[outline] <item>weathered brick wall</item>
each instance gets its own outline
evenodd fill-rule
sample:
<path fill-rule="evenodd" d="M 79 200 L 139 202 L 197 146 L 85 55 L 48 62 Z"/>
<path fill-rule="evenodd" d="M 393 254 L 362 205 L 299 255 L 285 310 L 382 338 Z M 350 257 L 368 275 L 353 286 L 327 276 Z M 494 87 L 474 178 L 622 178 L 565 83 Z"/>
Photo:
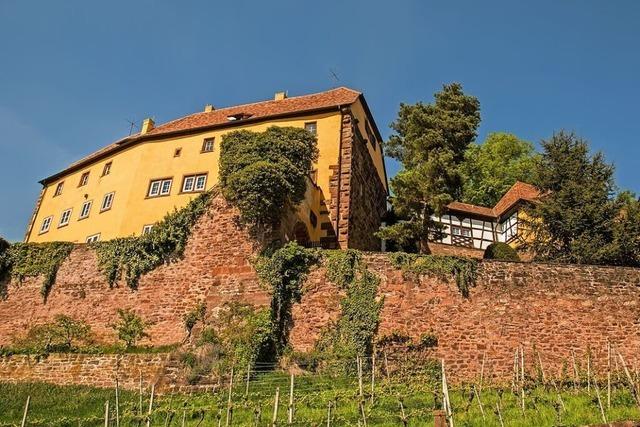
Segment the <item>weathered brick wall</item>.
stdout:
<path fill-rule="evenodd" d="M 45 358 L 38 358 L 26 355 L 0 356 L 0 380 L 4 382 L 46 382 L 61 385 L 83 385 L 110 388 L 115 387 L 116 375 L 120 387 L 127 389 L 138 389 L 141 377 L 145 388 L 154 383 L 160 391 L 171 376 L 170 369 L 171 365 L 170 356 L 166 354 L 86 355 L 75 354 L 52 354 Z"/>
<path fill-rule="evenodd" d="M 594 356 L 594 369 L 602 370 L 607 340 L 619 349 L 632 367 L 640 362 L 640 269 L 494 262 L 480 262 L 477 286 L 472 289 L 469 299 L 462 297 L 454 282 L 430 276 L 406 277 L 389 263 L 386 254 L 367 254 L 367 263 L 381 278 L 380 293 L 385 299 L 379 334 L 383 335 L 395 331 L 416 337 L 432 331 L 439 339 L 439 346 L 431 353 L 447 362 L 452 380 L 467 379 L 478 374 L 482 358 L 486 351 L 487 370 L 502 379 L 509 378 L 515 347 L 524 345 L 526 363 L 531 367 L 533 344 L 539 350 L 546 370 L 557 373 L 565 360 L 571 365 L 571 350 L 582 362 L 589 346 Z M 134 291 L 123 284 L 111 289 L 97 269 L 95 253 L 82 245 L 63 263 L 46 305 L 39 293 L 40 279 L 29 279 L 22 283 L 9 283 L 7 300 L 0 301 L 0 344 L 10 344 L 13 335 L 22 335 L 33 325 L 51 320 L 59 312 L 87 321 L 100 341 L 113 342 L 116 336 L 110 326 L 118 308 L 132 308 L 146 320 L 153 322 L 149 343 L 157 345 L 179 343 L 186 337 L 182 317 L 200 301 L 205 301 L 210 311 L 230 300 L 240 300 L 259 305 L 269 305 L 270 295 L 259 284 L 250 262 L 257 249 L 249 235 L 239 227 L 235 213 L 222 199 L 216 198 L 209 212 L 198 221 L 182 260 L 159 268 L 142 278 L 138 289 Z M 323 267 L 314 268 L 306 283 L 302 302 L 294 307 L 294 326 L 290 341 L 300 350 L 312 348 L 321 330 L 340 315 L 340 292 L 325 279 Z"/>
<path fill-rule="evenodd" d="M 469 298 L 463 298 L 453 280 L 445 281 L 432 276 L 413 277 L 405 276 L 390 264 L 385 254 L 373 254 L 366 257 L 367 264 L 381 277 L 379 292 L 384 297 L 379 336 L 397 332 L 417 338 L 423 333 L 433 333 L 438 337 L 439 345 L 431 354 L 446 361 L 452 380 L 457 381 L 477 377 L 481 368 L 482 358 L 486 353 L 486 372 L 501 380 L 509 380 L 512 371 L 514 351 L 520 345 L 524 347 L 526 364 L 531 370 L 535 361 L 532 350 L 535 345 L 547 374 L 558 374 L 564 362 L 572 366 L 572 351 L 583 368 L 587 351 L 591 348 L 594 372 L 602 372 L 606 364 L 607 340 L 619 351 L 631 367 L 640 364 L 640 270 L 630 268 L 518 263 L 487 261 L 480 263 L 477 286 L 472 289 Z M 324 270 L 320 268 L 311 273 L 307 285 L 309 290 L 303 297 L 302 303 L 294 309 L 294 326 L 291 337 L 294 348 L 311 349 L 323 328 L 340 314 L 339 295 L 334 285 L 324 280 Z"/>
<path fill-rule="evenodd" d="M 0 345 L 9 344 L 14 336 L 21 336 L 33 325 L 50 321 L 57 313 L 88 321 L 98 341 L 113 342 L 116 336 L 110 325 L 115 321 L 117 308 L 131 308 L 145 320 L 152 323 L 149 332 L 152 338 L 146 342 L 158 345 L 180 343 L 186 336 L 182 316 L 203 300 L 211 310 L 231 299 L 241 299 L 259 305 L 269 304 L 270 296 L 258 283 L 250 260 L 257 248 L 254 242 L 238 224 L 236 215 L 222 198 L 218 197 L 213 200 L 210 211 L 201 217 L 194 228 L 182 260 L 162 266 L 142 277 L 137 290 L 131 290 L 124 282 L 111 289 L 102 273 L 98 272 L 95 252 L 83 245 L 75 249 L 59 270 L 57 278 L 45 305 L 39 293 L 41 278 L 28 278 L 22 283 L 13 282 L 8 285 L 8 295 L 6 300 L 0 302 Z"/>

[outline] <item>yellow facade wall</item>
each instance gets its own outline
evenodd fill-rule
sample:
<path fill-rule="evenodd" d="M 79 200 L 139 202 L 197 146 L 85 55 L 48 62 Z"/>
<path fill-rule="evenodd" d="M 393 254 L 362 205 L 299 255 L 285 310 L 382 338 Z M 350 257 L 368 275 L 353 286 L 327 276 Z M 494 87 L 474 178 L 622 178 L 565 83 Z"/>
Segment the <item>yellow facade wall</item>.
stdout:
<path fill-rule="evenodd" d="M 317 164 L 317 187 L 307 193 L 307 199 L 299 208 L 300 218 L 307 226 L 312 240 L 317 241 L 321 235 L 320 226 L 320 200 L 330 198 L 329 183 L 332 173 L 329 166 L 337 164 L 339 154 L 341 115 L 337 108 L 335 112 L 304 116 L 215 130 L 168 139 L 148 140 L 121 151 L 109 158 L 103 159 L 47 185 L 31 230 L 26 240 L 32 242 L 59 241 L 84 242 L 88 236 L 100 233 L 100 240 L 141 234 L 143 226 L 157 222 L 169 211 L 185 206 L 197 193 L 181 193 L 183 176 L 197 173 L 208 173 L 207 190 L 217 184 L 221 137 L 225 134 L 235 130 L 246 129 L 254 131 L 263 131 L 271 126 L 290 126 L 303 128 L 306 122 L 317 122 L 319 157 Z M 150 181 L 159 178 L 173 178 L 170 196 L 147 198 Z M 104 212 L 99 212 L 103 196 L 110 192 L 115 192 L 112 209 Z M 79 220 L 80 209 L 85 199 L 94 201 L 88 218 Z M 215 137 L 215 146 L 213 152 L 201 153 L 203 139 Z M 69 208 L 74 209 L 68 226 L 58 227 L 62 212 Z M 49 231 L 42 234 L 38 233 L 45 217 L 54 216 Z M 309 210 L 313 210 L 319 219 L 317 227 L 312 227 L 309 220 Z M 90 172 L 88 185 L 78 187 L 81 175 L 86 172 Z M 59 181 L 64 181 L 64 188 L 61 195 L 53 197 L 56 187 Z M 106 162 L 112 162 L 111 173 L 105 177 L 101 175 Z M 181 149 L 180 156 L 174 156 L 176 149 Z"/>

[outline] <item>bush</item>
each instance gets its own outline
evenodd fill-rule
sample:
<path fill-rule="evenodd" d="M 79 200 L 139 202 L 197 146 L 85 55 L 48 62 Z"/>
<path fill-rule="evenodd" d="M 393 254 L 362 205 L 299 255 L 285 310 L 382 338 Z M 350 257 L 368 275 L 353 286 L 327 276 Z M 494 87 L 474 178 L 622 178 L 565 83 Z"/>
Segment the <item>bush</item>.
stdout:
<path fill-rule="evenodd" d="M 77 320 L 65 315 L 57 315 L 53 322 L 38 325 L 34 326 L 29 330 L 24 338 L 16 341 L 16 348 L 28 353 L 68 352 L 77 350 L 80 343 L 85 344 L 90 344 L 92 335 L 90 326 L 85 322 L 81 320 Z"/>
<path fill-rule="evenodd" d="M 501 242 L 494 242 L 487 247 L 484 253 L 483 259 L 490 259 L 508 261 L 520 261 L 520 258 L 516 250 L 509 245 L 505 243 Z"/>
<path fill-rule="evenodd" d="M 111 326 L 116 332 L 119 340 L 124 342 L 126 349 L 133 347 L 141 339 L 150 336 L 146 331 L 149 325 L 144 320 L 129 309 L 124 310 L 119 308 L 117 311 L 118 317 L 118 321 Z"/>

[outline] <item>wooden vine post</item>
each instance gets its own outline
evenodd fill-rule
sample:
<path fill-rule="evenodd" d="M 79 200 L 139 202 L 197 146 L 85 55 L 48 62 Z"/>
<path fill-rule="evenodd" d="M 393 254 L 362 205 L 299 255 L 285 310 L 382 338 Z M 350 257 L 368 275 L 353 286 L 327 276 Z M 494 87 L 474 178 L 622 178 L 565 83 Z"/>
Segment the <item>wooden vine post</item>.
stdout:
<path fill-rule="evenodd" d="M 155 384 L 152 384 L 151 388 L 151 392 L 148 410 L 146 425 L 148 427 L 150 427 L 151 423 L 151 419 L 155 390 Z"/>
<path fill-rule="evenodd" d="M 116 374 L 115 381 L 115 402 L 116 422 L 116 427 L 120 427 L 119 405 L 119 384 L 118 377 Z"/>
<path fill-rule="evenodd" d="M 362 360 L 360 356 L 357 356 L 356 362 L 357 362 L 358 385 L 359 387 L 359 397 L 362 398 L 364 393 L 363 392 L 363 378 Z"/>
<path fill-rule="evenodd" d="M 228 394 L 228 398 L 226 416 L 225 426 L 227 426 L 227 427 L 231 425 L 232 415 L 233 410 L 232 409 L 232 393 L 234 374 L 234 368 L 232 365 L 229 384 Z"/>
<path fill-rule="evenodd" d="M 142 372 L 143 371 L 139 370 L 139 400 L 138 415 L 140 416 L 142 415 L 143 407 L 143 383 Z"/>
<path fill-rule="evenodd" d="M 443 403 L 443 407 L 448 423 L 449 427 L 454 427 L 454 423 L 452 414 L 452 410 L 450 400 L 446 375 L 444 358 L 441 361 L 442 373 L 441 371 L 442 381 Z"/>
<path fill-rule="evenodd" d="M 292 373 L 291 372 L 290 383 L 289 403 L 288 408 L 288 424 L 292 424 L 293 422 L 294 408 L 294 374 Z"/>
<path fill-rule="evenodd" d="M 30 394 L 27 398 L 24 409 L 21 425 L 21 427 L 25 427 L 28 413 L 30 404 Z"/>
<path fill-rule="evenodd" d="M 280 388 L 276 386 L 273 415 L 272 420 L 272 427 L 276 427 L 277 423 L 279 400 Z"/>
<path fill-rule="evenodd" d="M 105 403 L 105 407 L 104 422 L 104 427 L 109 427 L 109 402 L 108 399 Z"/>
<path fill-rule="evenodd" d="M 607 341 L 607 407 L 609 411 L 611 407 L 611 346 L 610 341 Z"/>
<path fill-rule="evenodd" d="M 375 380 L 376 362 L 375 350 L 374 349 L 372 356 L 371 378 L 371 403 L 373 406 L 374 402 Z"/>
<path fill-rule="evenodd" d="M 520 348 L 520 374 L 521 372 L 520 378 L 521 406 L 523 414 L 525 413 L 525 379 L 524 356 L 524 349 L 522 345 Z"/>

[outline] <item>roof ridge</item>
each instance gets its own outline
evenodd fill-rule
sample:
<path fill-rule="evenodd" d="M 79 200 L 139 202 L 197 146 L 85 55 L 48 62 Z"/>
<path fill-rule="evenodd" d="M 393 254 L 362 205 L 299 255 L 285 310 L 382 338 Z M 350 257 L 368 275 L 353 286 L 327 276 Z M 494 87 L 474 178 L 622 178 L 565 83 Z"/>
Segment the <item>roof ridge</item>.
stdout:
<path fill-rule="evenodd" d="M 285 98 L 281 100 L 269 99 L 258 101 L 235 105 L 227 106 L 220 108 L 216 108 L 211 111 L 198 111 L 160 124 L 153 129 L 155 129 L 192 116 L 210 114 L 230 109 L 245 107 L 272 102 L 278 102 L 309 97 L 325 94 L 341 89 L 350 91 L 359 95 L 363 93 L 345 86 L 339 86 L 341 87 L 333 88 L 328 90 L 312 93 L 299 95 Z"/>

